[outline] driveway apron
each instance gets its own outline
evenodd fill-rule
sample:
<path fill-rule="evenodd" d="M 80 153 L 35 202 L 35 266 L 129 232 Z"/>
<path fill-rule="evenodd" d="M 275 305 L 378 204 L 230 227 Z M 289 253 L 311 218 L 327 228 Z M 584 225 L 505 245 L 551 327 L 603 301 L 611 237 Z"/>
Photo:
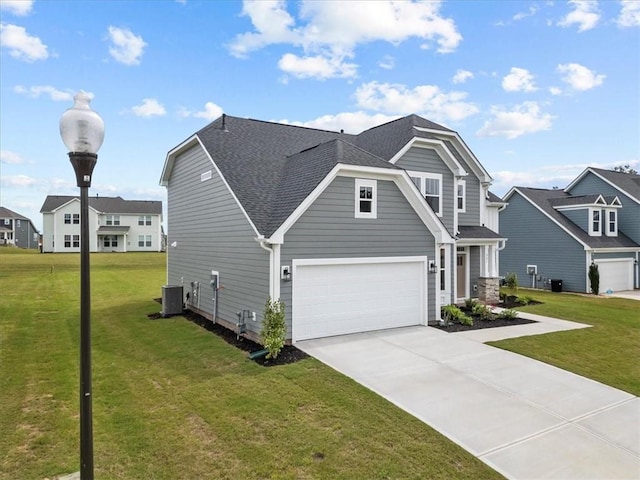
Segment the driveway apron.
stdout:
<path fill-rule="evenodd" d="M 630 394 L 532 359 L 486 345 L 460 335 L 447 333 L 430 327 L 403 328 L 297 342 L 297 347 L 360 383 L 437 430 L 508 478 L 521 479 L 640 479 L 640 399 Z"/>

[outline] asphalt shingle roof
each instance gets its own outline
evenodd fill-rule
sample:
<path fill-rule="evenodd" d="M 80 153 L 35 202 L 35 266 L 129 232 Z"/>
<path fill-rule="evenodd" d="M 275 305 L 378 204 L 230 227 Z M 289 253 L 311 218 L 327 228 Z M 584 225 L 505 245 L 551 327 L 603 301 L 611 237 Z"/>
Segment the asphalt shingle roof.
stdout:
<path fill-rule="evenodd" d="M 133 200 L 125 200 L 120 197 L 97 197 L 89 196 L 89 206 L 102 213 L 115 214 L 162 214 L 162 201 Z M 80 199 L 76 196 L 58 196 L 50 195 L 46 197 L 39 213 L 45 213 L 50 212 L 74 199 Z"/>
<path fill-rule="evenodd" d="M 483 226 L 458 226 L 458 233 L 457 237 L 460 239 L 472 239 L 476 240 L 481 239 L 488 239 L 492 240 L 501 239 L 505 238 L 487 227 Z"/>
<path fill-rule="evenodd" d="M 597 173 L 629 194 L 636 200 L 640 202 L 640 175 L 625 173 L 602 169 L 594 168 L 590 169 Z"/>
<path fill-rule="evenodd" d="M 550 199 L 550 203 L 554 206 L 560 206 L 583 205 L 590 205 L 595 204 L 596 200 L 602 195 L 594 194 L 589 195 L 569 196 L 560 198 L 556 198 Z M 608 206 L 610 205 L 616 197 L 614 196 L 601 196 Z"/>
<path fill-rule="evenodd" d="M 518 191 L 558 223 L 564 227 L 582 242 L 592 248 L 608 248 L 631 247 L 639 247 L 636 243 L 628 237 L 622 232 L 618 231 L 618 237 L 600 236 L 591 236 L 585 231 L 560 212 L 554 208 L 554 204 L 568 199 L 572 196 L 561 189 L 544 189 L 521 187 L 515 187 Z"/>
<path fill-rule="evenodd" d="M 23 220 L 29 220 L 28 218 L 13 211 L 5 207 L 0 207 L 0 218 L 13 218 Z"/>

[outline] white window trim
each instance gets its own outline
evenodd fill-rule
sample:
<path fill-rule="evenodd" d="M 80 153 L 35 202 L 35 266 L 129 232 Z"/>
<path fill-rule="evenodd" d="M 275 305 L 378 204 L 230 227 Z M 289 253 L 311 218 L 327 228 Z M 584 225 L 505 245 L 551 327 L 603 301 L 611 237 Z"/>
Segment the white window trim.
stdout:
<path fill-rule="evenodd" d="M 420 178 L 420 184 L 419 189 L 423 197 L 426 199 L 426 184 L 425 179 L 435 179 L 439 180 L 439 190 L 438 199 L 439 209 L 438 211 L 434 211 L 439 218 L 443 216 L 443 174 L 438 174 L 423 172 L 412 171 L 408 171 L 409 176 L 413 179 L 414 178 Z"/>
<path fill-rule="evenodd" d="M 456 207 L 457 211 L 461 213 L 465 213 L 466 211 L 466 181 L 464 180 L 458 180 L 457 182 L 456 193 Z M 458 203 L 460 196 L 458 193 L 458 189 L 462 186 L 462 208 L 459 208 Z"/>
<path fill-rule="evenodd" d="M 618 215 L 616 209 L 606 209 L 605 212 L 605 218 L 604 231 L 606 232 L 606 236 L 613 237 L 618 237 Z M 611 232 L 610 225 L 611 223 L 609 217 L 612 212 L 614 215 L 614 228 Z"/>
<path fill-rule="evenodd" d="M 355 207 L 354 212 L 355 218 L 366 219 L 377 219 L 377 180 L 363 179 L 355 178 Z M 372 189 L 371 208 L 371 212 L 360 212 L 360 187 L 369 187 Z"/>
<path fill-rule="evenodd" d="M 589 236 L 601 236 L 603 229 L 603 217 L 601 208 L 589 208 Z M 598 226 L 598 230 L 593 229 L 594 219 L 594 213 L 598 212 L 599 214 Z"/>

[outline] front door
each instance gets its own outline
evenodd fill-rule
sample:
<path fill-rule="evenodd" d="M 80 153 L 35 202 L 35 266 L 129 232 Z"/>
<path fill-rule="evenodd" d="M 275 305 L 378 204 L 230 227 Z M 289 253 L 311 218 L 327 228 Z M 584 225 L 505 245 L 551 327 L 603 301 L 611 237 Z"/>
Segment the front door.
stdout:
<path fill-rule="evenodd" d="M 467 255 L 463 253 L 458 253 L 456 263 L 456 280 L 457 278 L 456 287 L 456 295 L 458 299 L 466 298 L 467 294 L 466 289 L 467 282 L 466 273 L 466 259 Z"/>

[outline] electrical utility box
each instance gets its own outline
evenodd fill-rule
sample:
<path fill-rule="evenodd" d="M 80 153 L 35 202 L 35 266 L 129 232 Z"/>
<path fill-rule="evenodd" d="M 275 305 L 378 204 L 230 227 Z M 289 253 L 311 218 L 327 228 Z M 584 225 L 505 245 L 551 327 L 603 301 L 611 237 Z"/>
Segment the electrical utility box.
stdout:
<path fill-rule="evenodd" d="M 180 285 L 164 285 L 162 288 L 162 309 L 161 316 L 166 317 L 173 315 L 178 315 L 183 313 L 183 287 Z"/>

